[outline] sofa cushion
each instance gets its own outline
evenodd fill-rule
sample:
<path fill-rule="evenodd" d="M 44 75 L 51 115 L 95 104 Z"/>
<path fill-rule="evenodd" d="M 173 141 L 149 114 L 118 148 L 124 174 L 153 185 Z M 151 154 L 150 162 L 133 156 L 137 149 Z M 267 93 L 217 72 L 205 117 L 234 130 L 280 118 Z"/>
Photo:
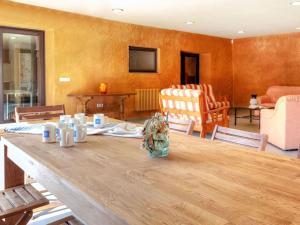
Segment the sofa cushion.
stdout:
<path fill-rule="evenodd" d="M 271 102 L 274 103 L 276 103 L 280 97 L 288 95 L 300 95 L 300 86 L 273 86 L 269 88 L 268 89 L 266 95 L 267 95 L 271 98 Z"/>
<path fill-rule="evenodd" d="M 265 108 L 270 109 L 275 107 L 276 103 L 264 103 L 259 105 L 263 108 Z"/>

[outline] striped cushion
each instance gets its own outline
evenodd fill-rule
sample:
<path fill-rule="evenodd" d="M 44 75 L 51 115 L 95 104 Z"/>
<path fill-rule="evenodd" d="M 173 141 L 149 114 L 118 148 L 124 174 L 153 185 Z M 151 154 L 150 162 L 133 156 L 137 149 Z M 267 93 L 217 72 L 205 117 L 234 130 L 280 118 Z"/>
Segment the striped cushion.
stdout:
<path fill-rule="evenodd" d="M 209 109 L 216 109 L 222 107 L 230 107 L 230 102 L 228 101 L 223 101 L 221 102 L 210 102 L 208 103 Z"/>
<path fill-rule="evenodd" d="M 165 100 L 163 98 L 162 103 L 163 108 L 168 109 L 173 109 L 184 110 L 194 112 L 199 112 L 199 116 L 193 116 L 189 115 L 181 114 L 170 113 L 169 116 L 173 118 L 192 120 L 196 122 L 197 123 L 201 123 L 200 110 L 200 108 L 199 101 L 193 101 L 195 102 L 189 101 L 184 101 L 171 99 Z M 182 96 L 194 98 L 199 98 L 200 94 L 201 96 L 201 91 L 199 90 L 183 89 L 178 89 L 168 88 L 170 89 L 165 89 L 161 90 L 161 95 L 164 96 Z"/>
<path fill-rule="evenodd" d="M 171 88 L 186 89 L 201 90 L 205 93 L 206 97 L 207 104 L 210 110 L 213 109 L 215 109 L 221 107 L 228 106 L 229 108 L 230 104 L 229 101 L 217 102 L 214 95 L 213 90 L 211 85 L 207 84 L 187 84 L 185 85 L 172 85 Z"/>

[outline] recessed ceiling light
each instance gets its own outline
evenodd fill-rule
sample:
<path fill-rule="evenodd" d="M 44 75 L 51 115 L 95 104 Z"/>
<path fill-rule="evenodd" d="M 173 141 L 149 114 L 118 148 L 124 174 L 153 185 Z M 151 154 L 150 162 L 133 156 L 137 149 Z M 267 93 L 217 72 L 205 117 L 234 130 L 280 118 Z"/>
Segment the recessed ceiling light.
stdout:
<path fill-rule="evenodd" d="M 236 33 L 240 34 L 244 34 L 246 32 L 244 30 L 240 30 Z"/>
<path fill-rule="evenodd" d="M 295 0 L 289 3 L 292 5 L 293 6 L 300 6 L 300 0 Z"/>
<path fill-rule="evenodd" d="M 17 38 L 14 36 L 11 37 L 12 41 L 13 40 Z"/>
<path fill-rule="evenodd" d="M 119 15 L 123 13 L 124 11 L 124 9 L 120 8 L 114 8 L 113 7 L 112 12 Z"/>
<path fill-rule="evenodd" d="M 298 30 L 300 30 L 300 27 L 295 28 Z"/>
<path fill-rule="evenodd" d="M 196 24 L 195 23 L 195 21 L 186 21 L 185 24 L 190 25 Z"/>

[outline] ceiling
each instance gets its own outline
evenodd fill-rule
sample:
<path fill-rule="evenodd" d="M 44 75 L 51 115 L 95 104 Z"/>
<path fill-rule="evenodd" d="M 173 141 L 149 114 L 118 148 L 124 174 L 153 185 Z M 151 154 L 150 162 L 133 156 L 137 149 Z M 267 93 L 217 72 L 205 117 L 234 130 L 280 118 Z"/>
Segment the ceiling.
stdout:
<path fill-rule="evenodd" d="M 300 32 L 295 28 L 300 27 L 300 6 L 293 6 L 289 3 L 294 0 L 83 0 L 14 0 L 12 1 L 54 9 L 98 17 L 118 21 L 142 25 L 203 34 L 235 39 L 236 38 L 294 32 Z M 124 10 L 121 14 L 117 14 L 112 11 L 112 8 L 120 8 Z M 188 21 L 196 22 L 190 26 L 184 23 Z M 241 30 L 245 31 L 242 35 L 237 32 Z"/>

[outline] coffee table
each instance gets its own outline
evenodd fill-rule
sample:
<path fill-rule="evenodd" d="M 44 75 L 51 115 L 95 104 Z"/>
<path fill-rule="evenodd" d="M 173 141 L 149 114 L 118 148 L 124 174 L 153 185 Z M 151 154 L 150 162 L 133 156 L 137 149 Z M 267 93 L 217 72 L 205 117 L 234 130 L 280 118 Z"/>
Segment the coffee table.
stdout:
<path fill-rule="evenodd" d="M 259 128 L 260 126 L 260 110 L 263 109 L 271 109 L 275 107 L 269 107 L 261 106 L 257 105 L 256 107 L 251 107 L 248 105 L 241 105 L 239 106 L 233 106 L 234 112 L 234 124 L 236 127 L 237 123 L 237 119 L 241 118 L 245 119 L 249 119 L 249 123 L 250 121 L 251 125 L 253 120 L 258 120 L 259 122 Z M 238 116 L 238 110 L 242 110 L 240 109 L 245 110 L 249 110 L 249 114 L 247 115 Z M 258 115 L 254 115 L 256 114 L 253 112 L 257 111 L 258 109 L 259 113 Z"/>

